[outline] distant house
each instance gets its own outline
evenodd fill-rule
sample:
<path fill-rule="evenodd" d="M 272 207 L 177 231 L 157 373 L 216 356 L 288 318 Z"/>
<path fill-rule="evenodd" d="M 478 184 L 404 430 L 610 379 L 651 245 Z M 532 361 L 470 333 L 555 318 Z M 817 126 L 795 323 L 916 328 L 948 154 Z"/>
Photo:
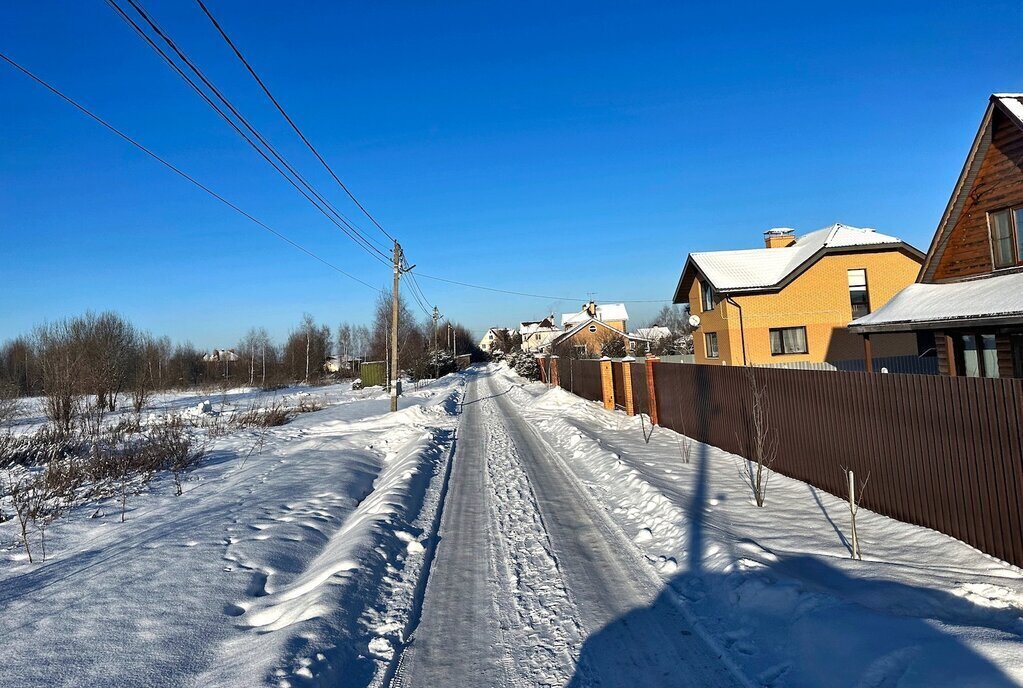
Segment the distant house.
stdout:
<path fill-rule="evenodd" d="M 648 345 L 650 340 L 626 332 L 600 320 L 591 317 L 576 324 L 550 340 L 541 347 L 541 352 L 583 358 L 601 358 L 604 345 L 609 339 L 621 339 L 626 353 L 635 353 L 640 345 Z"/>
<path fill-rule="evenodd" d="M 765 248 L 692 253 L 688 256 L 674 295 L 674 303 L 689 303 L 691 312 L 700 318 L 699 328 L 693 333 L 696 363 L 727 365 L 830 362 L 863 358 L 862 341 L 846 327 L 850 321 L 882 306 L 915 278 L 925 254 L 898 238 L 869 229 L 835 224 L 797 237 L 792 229 L 782 228 L 765 231 Z M 901 334 L 879 341 L 877 355 L 890 356 L 918 354 L 917 340 L 912 334 Z"/>
<path fill-rule="evenodd" d="M 652 326 L 645 328 L 638 328 L 634 334 L 636 337 L 646 339 L 655 342 L 668 337 L 672 336 L 671 330 L 669 328 L 662 326 Z"/>
<path fill-rule="evenodd" d="M 628 314 L 624 303 L 598 305 L 591 300 L 578 312 L 561 315 L 561 322 L 562 330 L 569 330 L 592 319 L 605 324 L 623 333 L 627 332 Z"/>
<path fill-rule="evenodd" d="M 524 352 L 531 353 L 540 351 L 543 346 L 563 331 L 554 325 L 554 315 L 552 314 L 541 320 L 521 322 L 519 332 L 522 338 L 521 348 Z"/>
<path fill-rule="evenodd" d="M 987 377 L 1023 377 L 1023 167 L 1023 94 L 994 94 L 990 99 L 978 132 L 915 282 L 898 293 L 884 306 L 853 321 L 849 327 L 869 340 L 883 333 L 915 333 L 934 344 L 940 373 L 952 376 Z M 867 355 L 876 355 L 873 346 L 866 346 Z"/>
<path fill-rule="evenodd" d="M 479 342 L 479 348 L 486 353 L 490 353 L 496 349 L 500 349 L 502 341 L 507 341 L 508 337 L 514 334 L 514 330 L 510 330 L 506 328 L 489 328 Z"/>
<path fill-rule="evenodd" d="M 213 351 L 203 355 L 203 361 L 209 362 L 238 361 L 240 357 L 234 349 L 214 349 Z"/>

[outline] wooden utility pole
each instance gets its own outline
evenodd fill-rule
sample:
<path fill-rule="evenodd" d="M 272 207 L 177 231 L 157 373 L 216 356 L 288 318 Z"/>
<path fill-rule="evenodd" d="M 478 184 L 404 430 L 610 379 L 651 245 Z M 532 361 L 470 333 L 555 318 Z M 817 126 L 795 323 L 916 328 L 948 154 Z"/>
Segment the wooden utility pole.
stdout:
<path fill-rule="evenodd" d="M 391 352 L 390 361 L 391 369 L 390 410 L 395 413 L 398 409 L 399 379 L 398 348 L 399 291 L 399 279 L 401 271 L 401 263 L 402 251 L 399 243 L 395 240 L 393 250 L 393 276 L 391 328 L 390 337 L 390 348 Z"/>
<path fill-rule="evenodd" d="M 434 335 L 433 348 L 433 353 L 435 361 L 435 379 L 439 377 L 439 360 L 437 344 L 438 323 L 440 316 L 437 306 L 434 306 L 432 315 Z"/>

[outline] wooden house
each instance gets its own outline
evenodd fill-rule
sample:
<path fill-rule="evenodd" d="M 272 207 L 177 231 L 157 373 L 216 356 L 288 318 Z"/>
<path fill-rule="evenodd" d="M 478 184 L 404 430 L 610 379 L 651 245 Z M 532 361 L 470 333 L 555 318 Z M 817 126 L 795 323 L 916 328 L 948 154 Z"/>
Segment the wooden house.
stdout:
<path fill-rule="evenodd" d="M 991 97 L 977 133 L 915 283 L 902 290 L 886 306 L 851 323 L 850 328 L 864 336 L 866 357 L 875 355 L 870 340 L 879 333 L 914 332 L 933 340 L 941 374 L 977 377 L 1023 377 L 1023 94 L 996 94 Z"/>

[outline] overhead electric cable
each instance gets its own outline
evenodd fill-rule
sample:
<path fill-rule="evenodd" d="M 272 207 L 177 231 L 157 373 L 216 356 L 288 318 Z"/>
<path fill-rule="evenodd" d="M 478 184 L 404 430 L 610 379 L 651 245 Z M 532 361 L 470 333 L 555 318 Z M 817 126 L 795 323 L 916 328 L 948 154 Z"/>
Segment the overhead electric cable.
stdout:
<path fill-rule="evenodd" d="M 126 0 L 150 27 L 174 52 L 178 57 L 206 86 L 209 90 L 237 119 L 237 123 L 194 81 L 181 68 L 168 53 L 158 46 L 142 27 L 136 22 L 113 0 L 106 0 L 109 6 L 156 52 L 160 55 L 169 66 L 263 158 L 318 210 L 359 246 L 382 264 L 391 265 L 388 256 L 379 249 L 315 189 L 237 109 L 174 42 L 139 3 L 132 0 Z M 242 126 L 265 147 L 265 151 L 243 131 Z M 271 160 L 267 153 L 275 158 L 280 165 Z M 281 164 L 294 178 L 280 168 Z"/>
<path fill-rule="evenodd" d="M 253 216 L 160 156 L 85 107 L 0 51 L 0 58 L 90 118 L 194 185 L 267 231 L 335 271 L 379 293 L 384 293 L 380 289 L 350 274 L 324 259 Z"/>
<path fill-rule="evenodd" d="M 268 98 L 292 128 L 340 187 L 371 222 L 390 240 L 396 241 L 395 237 L 386 230 L 362 204 L 342 181 L 285 110 L 235 44 L 202 0 L 196 0 L 197 4 L 208 18 L 224 40 L 257 83 Z"/>

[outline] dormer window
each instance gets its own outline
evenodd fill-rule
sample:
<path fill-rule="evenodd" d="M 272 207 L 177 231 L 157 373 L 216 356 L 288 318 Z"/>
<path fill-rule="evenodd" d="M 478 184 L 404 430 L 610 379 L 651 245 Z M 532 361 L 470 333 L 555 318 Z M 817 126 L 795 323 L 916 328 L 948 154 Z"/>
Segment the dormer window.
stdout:
<path fill-rule="evenodd" d="M 995 269 L 1010 267 L 1018 264 L 1023 263 L 1023 207 L 1007 209 L 989 213 L 988 218 L 993 264 Z"/>

